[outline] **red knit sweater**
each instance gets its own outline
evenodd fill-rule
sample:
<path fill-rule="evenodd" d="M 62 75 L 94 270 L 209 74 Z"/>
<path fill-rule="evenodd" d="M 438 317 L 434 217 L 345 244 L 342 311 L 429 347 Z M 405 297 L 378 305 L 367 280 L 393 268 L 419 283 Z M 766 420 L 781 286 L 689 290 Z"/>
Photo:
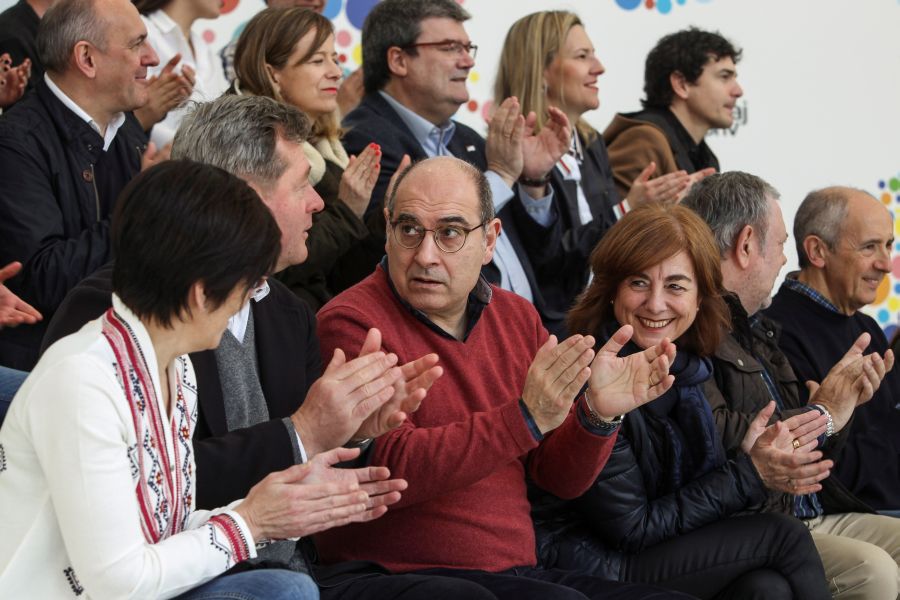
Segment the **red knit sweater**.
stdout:
<path fill-rule="evenodd" d="M 441 567 L 495 571 L 536 564 L 535 541 L 525 483 L 526 471 L 543 488 L 565 499 L 579 496 L 589 488 L 609 456 L 616 436 L 595 436 L 582 426 L 573 411 L 562 425 L 537 444 L 518 405 L 529 365 L 547 335 L 533 306 L 517 296 L 494 287 L 492 299 L 465 342 L 441 336 L 414 317 L 389 288 L 385 272 L 380 267 L 367 279 L 333 299 L 317 314 L 323 356 L 329 357 L 338 346 L 350 356 L 356 356 L 370 327 L 378 327 L 382 333 L 384 350 L 397 353 L 401 364 L 435 351 L 445 372 L 433 386 L 420 408 L 402 426 L 375 440 L 372 464 L 389 466 L 393 477 L 405 478 L 410 484 L 399 504 L 392 506 L 386 515 L 370 523 L 356 524 L 319 534 L 316 539 L 323 563 L 360 559 L 376 561 L 396 572 Z"/>

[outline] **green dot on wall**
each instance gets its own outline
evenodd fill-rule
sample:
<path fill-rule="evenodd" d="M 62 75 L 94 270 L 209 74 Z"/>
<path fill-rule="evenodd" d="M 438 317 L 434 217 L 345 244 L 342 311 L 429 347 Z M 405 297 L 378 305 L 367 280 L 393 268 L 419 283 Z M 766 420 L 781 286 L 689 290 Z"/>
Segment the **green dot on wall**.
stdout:
<path fill-rule="evenodd" d="M 889 188 L 893 191 L 897 192 L 896 191 L 900 190 L 900 179 L 896 178 L 891 178 L 889 182 Z"/>

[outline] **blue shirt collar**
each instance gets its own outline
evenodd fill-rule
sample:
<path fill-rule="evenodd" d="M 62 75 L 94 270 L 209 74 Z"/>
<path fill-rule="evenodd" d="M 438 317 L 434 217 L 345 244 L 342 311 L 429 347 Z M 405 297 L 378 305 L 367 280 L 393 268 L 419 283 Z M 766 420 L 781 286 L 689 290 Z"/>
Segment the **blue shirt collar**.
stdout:
<path fill-rule="evenodd" d="M 441 146 L 446 148 L 455 133 L 455 124 L 451 119 L 439 127 L 408 108 L 382 90 L 378 92 L 391 107 L 395 110 L 429 157 L 441 155 Z"/>
<path fill-rule="evenodd" d="M 844 315 L 839 309 L 821 293 L 812 287 L 796 279 L 799 272 L 792 272 L 787 275 L 782 285 L 786 288 L 799 293 L 809 298 L 821 306 L 835 313 Z"/>

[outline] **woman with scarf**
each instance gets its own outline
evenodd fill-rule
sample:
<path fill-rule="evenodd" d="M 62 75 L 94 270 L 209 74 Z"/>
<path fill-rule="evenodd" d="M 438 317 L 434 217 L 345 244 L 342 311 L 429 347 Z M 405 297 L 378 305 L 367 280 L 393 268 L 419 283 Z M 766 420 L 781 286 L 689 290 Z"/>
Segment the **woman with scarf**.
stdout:
<path fill-rule="evenodd" d="M 267 8 L 257 14 L 243 30 L 236 49 L 234 65 L 236 76 L 230 92 L 269 97 L 296 107 L 305 113 L 313 123 L 312 135 L 303 148 L 310 165 L 310 181 L 324 201 L 325 209 L 316 215 L 308 240 L 309 257 L 303 264 L 290 267 L 279 274 L 279 278 L 315 312 L 336 294 L 364 278 L 384 253 L 383 241 L 374 243 L 362 218 L 378 178 L 381 150 L 373 143 L 357 157 L 348 156 L 341 145 L 337 93 L 341 83 L 342 71 L 335 48 L 333 26 L 329 20 L 311 9 L 293 8 Z"/>
<path fill-rule="evenodd" d="M 359 486 L 369 468 L 347 476 L 330 465 L 357 456 L 358 450 L 339 449 L 264 478 L 244 499 L 213 511 L 195 510 L 195 464 L 191 440 L 197 417 L 197 383 L 188 353 L 216 347 L 229 321 L 276 263 L 281 234 L 272 215 L 248 184 L 218 168 L 185 161 L 167 161 L 140 174 L 126 187 L 118 202 L 110 236 L 114 255 L 112 309 L 49 348 L 21 387 L 0 432 L 0 596 L 15 598 L 172 598 L 317 599 L 319 590 L 307 575 L 277 568 L 224 572 L 255 555 L 257 542 L 307 535 L 323 529 L 323 514 L 343 514 L 342 524 L 367 514 L 368 495 Z"/>
<path fill-rule="evenodd" d="M 571 331 L 594 335 L 600 344 L 623 324 L 634 327 L 633 338 L 620 354 L 636 353 L 667 338 L 675 342 L 678 350 L 669 373 L 675 376 L 674 386 L 659 398 L 627 414 L 611 456 L 592 488 L 574 502 L 566 503 L 537 492 L 535 510 L 540 555 L 546 566 L 597 571 L 622 581 L 652 583 L 704 598 L 830 598 L 821 563 L 804 524 L 782 514 L 756 514 L 768 496 L 753 460 L 753 445 L 765 443 L 794 450 L 791 442 L 799 432 L 775 425 L 763 432 L 772 407 L 760 414 L 739 451 L 728 457 L 723 450 L 702 384 L 711 376 L 710 356 L 727 324 L 717 247 L 705 223 L 688 208 L 651 206 L 634 209 L 606 234 L 591 257 L 593 280 L 569 315 Z M 809 429 L 821 424 L 810 420 Z"/>

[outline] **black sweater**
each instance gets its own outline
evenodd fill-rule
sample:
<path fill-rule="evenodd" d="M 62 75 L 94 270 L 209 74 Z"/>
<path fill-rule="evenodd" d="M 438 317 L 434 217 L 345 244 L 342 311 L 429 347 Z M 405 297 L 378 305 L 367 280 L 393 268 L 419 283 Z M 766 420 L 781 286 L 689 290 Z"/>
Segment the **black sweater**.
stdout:
<path fill-rule="evenodd" d="M 872 400 L 855 411 L 847 441 L 839 456 L 835 457 L 835 468 L 832 476 L 836 476 L 860 499 L 877 510 L 895 510 L 900 508 L 900 368 L 895 367 L 885 378 Z M 850 316 L 834 312 L 796 291 L 782 287 L 765 313 L 770 318 L 780 323 L 782 329 L 780 345 L 801 382 L 809 380 L 820 382 L 836 362 L 840 360 L 860 334 L 867 331 L 873 339 L 867 351 L 883 354 L 889 345 L 884 334 L 873 318 L 858 311 Z M 801 385 L 801 393 L 806 401 L 807 390 Z"/>

